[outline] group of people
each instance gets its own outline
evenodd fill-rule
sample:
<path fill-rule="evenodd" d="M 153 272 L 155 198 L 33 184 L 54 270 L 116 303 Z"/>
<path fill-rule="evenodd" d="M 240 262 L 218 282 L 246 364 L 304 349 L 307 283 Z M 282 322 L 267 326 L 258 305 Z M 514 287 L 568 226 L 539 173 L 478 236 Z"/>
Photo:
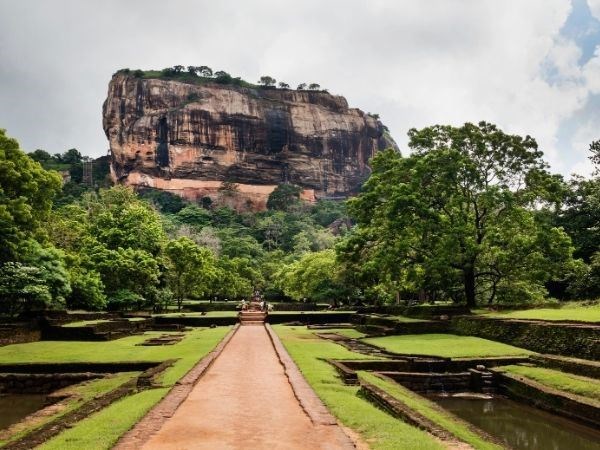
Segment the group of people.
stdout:
<path fill-rule="evenodd" d="M 269 303 L 263 299 L 258 302 L 260 307 L 260 311 L 263 312 L 272 312 L 273 310 L 273 305 Z M 256 302 L 247 302 L 244 298 L 241 302 L 240 306 L 240 310 L 244 311 L 249 309 L 251 303 L 258 303 Z"/>

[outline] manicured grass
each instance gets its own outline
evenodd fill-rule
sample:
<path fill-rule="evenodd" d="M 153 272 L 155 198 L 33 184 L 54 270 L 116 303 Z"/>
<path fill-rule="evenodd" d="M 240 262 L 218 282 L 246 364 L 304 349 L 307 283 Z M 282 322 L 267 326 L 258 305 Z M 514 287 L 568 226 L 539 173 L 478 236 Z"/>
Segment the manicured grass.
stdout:
<path fill-rule="evenodd" d="M 0 445 L 4 445 L 9 442 L 16 440 L 33 430 L 40 427 L 49 422 L 65 415 L 91 399 L 109 392 L 120 386 L 139 374 L 139 372 L 120 372 L 122 373 L 113 374 L 100 379 L 91 380 L 68 387 L 61 390 L 66 395 L 72 396 L 67 402 L 65 408 L 51 415 L 46 416 L 26 427 L 20 428 L 8 439 L 4 440 L 0 440 Z"/>
<path fill-rule="evenodd" d="M 596 379 L 579 376 L 552 369 L 519 365 L 510 365 L 497 368 L 497 370 L 504 371 L 511 374 L 525 377 L 552 388 L 574 394 L 583 396 L 593 400 L 600 405 L 600 381 Z"/>
<path fill-rule="evenodd" d="M 460 336 L 449 334 L 424 334 L 422 335 L 412 335 L 392 336 L 364 339 L 365 342 L 381 347 L 392 352 L 404 354 L 417 354 L 447 357 L 483 357 L 524 355 L 533 353 L 527 350 L 496 342 L 476 337 L 466 336 Z"/>
<path fill-rule="evenodd" d="M 370 373 L 361 371 L 359 374 L 360 378 L 384 390 L 389 394 L 401 401 L 414 410 L 451 432 L 457 437 L 473 446 L 476 450 L 490 450 L 501 449 L 504 447 L 488 442 L 482 437 L 470 430 L 468 425 L 429 400 L 396 383 L 382 379 Z"/>
<path fill-rule="evenodd" d="M 544 308 L 523 310 L 499 312 L 493 312 L 482 310 L 476 312 L 487 317 L 507 318 L 522 319 L 533 319 L 555 321 L 567 320 L 589 322 L 600 322 L 600 303 L 589 306 L 585 306 L 580 303 L 566 304 L 559 308 Z"/>
<path fill-rule="evenodd" d="M 168 388 L 161 388 L 143 391 L 120 400 L 100 411 L 79 422 L 74 428 L 65 431 L 38 448 L 44 450 L 78 450 L 83 449 L 90 450 L 111 449 L 119 437 L 127 431 L 146 414 L 146 412 L 168 392 Z"/>
<path fill-rule="evenodd" d="M 55 449 L 109 449 L 125 431 L 129 429 L 157 402 L 168 392 L 167 387 L 172 386 L 202 358 L 217 345 L 231 328 L 226 327 L 195 329 L 190 331 L 182 341 L 174 345 L 166 346 L 135 346 L 151 336 L 163 334 L 156 332 L 123 338 L 114 341 L 98 342 L 44 341 L 0 347 L 0 361 L 7 363 L 12 362 L 82 362 L 155 361 L 180 358 L 175 364 L 165 371 L 160 381 L 165 388 L 147 390 L 125 398 L 98 412 L 46 443 L 42 448 Z"/>
<path fill-rule="evenodd" d="M 409 449 L 414 450 L 437 449 L 443 448 L 441 444 L 428 434 L 393 417 L 357 396 L 358 387 L 344 385 L 333 367 L 320 358 L 351 359 L 373 359 L 363 355 L 352 352 L 339 345 L 317 338 L 313 331 L 305 328 L 276 325 L 274 328 L 288 351 L 312 387 L 329 409 L 342 423 L 358 432 L 373 450 Z"/>
<path fill-rule="evenodd" d="M 110 320 L 104 319 L 99 319 L 97 320 L 89 320 L 72 322 L 61 325 L 64 327 L 83 327 L 92 325 L 96 325 L 102 323 L 106 323 L 110 322 Z"/>

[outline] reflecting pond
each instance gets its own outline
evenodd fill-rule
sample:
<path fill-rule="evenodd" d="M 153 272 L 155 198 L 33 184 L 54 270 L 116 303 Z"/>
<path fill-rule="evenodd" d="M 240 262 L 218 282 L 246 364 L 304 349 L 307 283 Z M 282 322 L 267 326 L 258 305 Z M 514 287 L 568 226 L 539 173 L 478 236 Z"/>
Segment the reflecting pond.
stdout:
<path fill-rule="evenodd" d="M 516 450 L 600 450 L 600 431 L 526 405 L 501 397 L 494 397 L 490 399 L 481 399 L 454 397 L 433 397 L 435 402 L 464 420 L 471 423 L 495 438 Z"/>
<path fill-rule="evenodd" d="M 10 394 L 8 395 L 0 395 L 0 429 L 4 429 L 13 424 L 18 422 L 28 415 L 42 408 L 46 405 L 46 395 L 34 394 L 20 394 L 16 395 Z"/>

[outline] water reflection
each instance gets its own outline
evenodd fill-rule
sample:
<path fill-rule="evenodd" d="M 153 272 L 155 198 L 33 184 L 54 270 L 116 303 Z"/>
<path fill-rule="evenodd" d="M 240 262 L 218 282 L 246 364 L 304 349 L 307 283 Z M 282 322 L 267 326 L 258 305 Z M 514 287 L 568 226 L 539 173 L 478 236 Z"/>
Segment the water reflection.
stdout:
<path fill-rule="evenodd" d="M 46 395 L 32 394 L 14 395 L 10 395 L 0 395 L 0 429 L 6 428 L 13 424 L 18 422 L 28 415 L 44 407 L 46 403 Z"/>
<path fill-rule="evenodd" d="M 491 399 L 480 399 L 449 397 L 434 397 L 436 402 L 456 415 L 473 424 L 516 450 L 600 450 L 600 431 L 576 423 L 531 407 L 510 400 L 502 397 L 495 397 Z"/>

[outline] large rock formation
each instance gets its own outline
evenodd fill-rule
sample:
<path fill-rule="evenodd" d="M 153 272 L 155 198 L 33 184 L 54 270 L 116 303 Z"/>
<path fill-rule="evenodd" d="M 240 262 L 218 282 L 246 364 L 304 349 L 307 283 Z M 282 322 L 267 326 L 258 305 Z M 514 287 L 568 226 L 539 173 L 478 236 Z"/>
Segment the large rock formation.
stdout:
<path fill-rule="evenodd" d="M 354 193 L 369 174 L 368 160 L 379 150 L 396 145 L 379 121 L 357 109 L 349 108 L 344 98 L 324 92 L 263 88 L 249 88 L 213 83 L 192 84 L 173 80 L 138 78 L 126 73 L 116 73 L 109 85 L 108 97 L 103 106 L 103 124 L 112 152 L 112 173 L 115 180 L 129 185 L 153 187 L 171 191 L 194 201 L 205 196 L 223 199 L 222 181 L 237 183 L 237 193 L 228 197 L 238 209 L 263 209 L 270 192 L 279 184 L 289 182 L 303 187 L 305 199 L 346 196 Z"/>

